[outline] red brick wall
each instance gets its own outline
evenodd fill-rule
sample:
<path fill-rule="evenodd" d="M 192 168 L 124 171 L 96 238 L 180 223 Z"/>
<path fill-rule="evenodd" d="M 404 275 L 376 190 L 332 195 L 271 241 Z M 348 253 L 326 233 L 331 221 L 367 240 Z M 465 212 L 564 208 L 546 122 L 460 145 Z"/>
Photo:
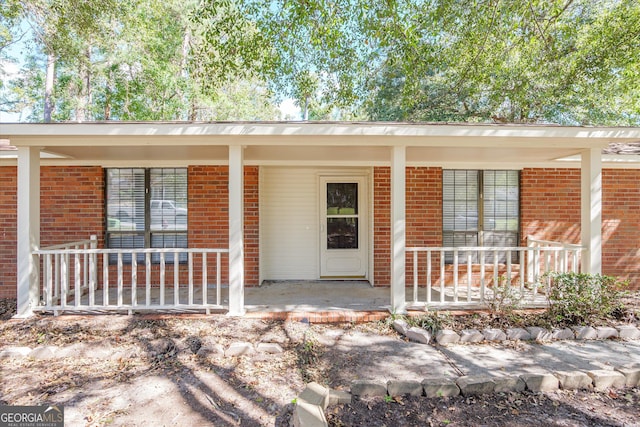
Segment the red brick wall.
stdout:
<path fill-rule="evenodd" d="M 539 239 L 560 241 L 579 244 L 581 238 L 580 233 L 581 209 L 580 194 L 581 190 L 579 169 L 524 169 L 521 173 L 521 232 L 522 244 L 526 247 L 526 238 L 530 235 Z"/>
<path fill-rule="evenodd" d="M 576 169 L 523 169 L 521 181 L 521 222 L 523 245 L 528 234 L 541 239 L 579 243 L 581 239 L 580 230 L 580 171 Z M 603 183 L 603 274 L 628 279 L 634 288 L 640 288 L 640 170 L 603 169 Z"/>
<path fill-rule="evenodd" d="M 631 285 L 636 289 L 640 289 L 640 170 L 604 169 L 603 174 L 603 273 L 629 280 Z"/>
<path fill-rule="evenodd" d="M 98 236 L 99 244 L 102 245 L 104 237 L 104 173 L 101 167 L 46 167 L 41 167 L 41 247 L 45 246 L 87 239 L 93 234 Z"/>
<path fill-rule="evenodd" d="M 373 277 L 375 286 L 389 286 L 390 282 L 390 262 L 391 258 L 390 239 L 390 210 L 391 206 L 390 191 L 390 167 L 375 167 L 373 174 L 373 182 L 374 194 L 373 198 L 374 218 L 374 253 L 373 257 L 374 261 L 374 268 Z"/>
<path fill-rule="evenodd" d="M 0 298 L 16 297 L 16 244 L 17 238 L 16 234 L 17 214 L 17 196 L 16 192 L 17 184 L 17 167 L 3 167 L 0 167 Z"/>
<path fill-rule="evenodd" d="M 416 246 L 440 246 L 442 241 L 442 168 L 407 167 L 406 172 L 406 243 L 407 247 Z M 374 172 L 374 281 L 376 286 L 390 286 L 390 260 L 391 256 L 390 243 L 390 167 L 375 167 Z M 412 282 L 413 267 L 409 257 L 407 261 L 407 281 Z"/>
<path fill-rule="evenodd" d="M 189 203 L 188 208 L 189 246 L 195 248 L 228 248 L 228 166 L 190 166 L 188 173 L 188 185 Z M 250 286 L 258 286 L 259 276 L 259 166 L 244 166 L 244 202 L 245 216 L 244 223 L 245 245 L 245 285 Z M 225 255 L 222 266 L 222 283 L 228 283 L 228 259 Z"/>
<path fill-rule="evenodd" d="M 255 166 L 246 166 L 244 170 L 244 234 L 245 266 L 245 284 L 248 286 L 255 286 L 259 285 L 259 167 Z"/>
<path fill-rule="evenodd" d="M 61 243 L 87 239 L 93 234 L 97 235 L 100 242 L 103 242 L 103 218 L 104 178 L 101 167 L 41 167 L 41 247 Z M 0 256 L 0 297 L 16 297 L 16 277 L 17 179 L 17 167 L 0 167 L 0 225 L 1 229 Z"/>

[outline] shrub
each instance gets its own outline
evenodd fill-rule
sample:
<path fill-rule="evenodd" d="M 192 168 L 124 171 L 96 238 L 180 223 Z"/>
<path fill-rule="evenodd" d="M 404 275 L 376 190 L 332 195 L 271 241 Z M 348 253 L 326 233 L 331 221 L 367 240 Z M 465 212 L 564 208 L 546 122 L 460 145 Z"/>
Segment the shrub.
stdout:
<path fill-rule="evenodd" d="M 497 285 L 487 289 L 485 296 L 486 302 L 489 308 L 489 312 L 494 316 L 512 316 L 514 312 L 521 307 L 522 297 L 519 289 L 511 286 L 510 281 L 504 276 L 500 276 Z"/>
<path fill-rule="evenodd" d="M 562 325 L 582 325 L 612 318 L 616 313 L 623 309 L 622 298 L 624 294 L 623 290 L 628 284 L 613 277 L 594 274 L 572 273 L 548 273 L 542 278 L 549 281 L 547 296 L 549 306 L 549 313 L 553 320 Z"/>

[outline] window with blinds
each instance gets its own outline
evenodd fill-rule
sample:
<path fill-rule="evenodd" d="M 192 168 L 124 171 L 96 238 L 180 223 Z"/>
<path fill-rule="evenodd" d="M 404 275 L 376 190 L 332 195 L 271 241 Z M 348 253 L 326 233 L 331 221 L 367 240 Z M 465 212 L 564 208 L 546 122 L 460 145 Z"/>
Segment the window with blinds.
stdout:
<path fill-rule="evenodd" d="M 106 245 L 110 248 L 187 248 L 187 168 L 119 168 L 106 170 Z M 157 262 L 158 256 L 152 258 Z"/>
<path fill-rule="evenodd" d="M 497 247 L 518 247 L 519 221 L 519 171 L 509 170 L 443 170 L 443 246 L 448 247 L 480 246 Z M 444 260 L 449 263 L 453 262 L 453 255 L 451 254 Z M 493 262 L 492 255 L 487 253 L 486 262 Z M 466 260 L 466 254 L 460 254 L 460 261 Z M 512 262 L 517 262 L 517 253 L 514 252 Z M 506 262 L 505 255 L 501 255 L 499 262 Z M 474 262 L 478 261 L 478 256 L 474 253 Z"/>

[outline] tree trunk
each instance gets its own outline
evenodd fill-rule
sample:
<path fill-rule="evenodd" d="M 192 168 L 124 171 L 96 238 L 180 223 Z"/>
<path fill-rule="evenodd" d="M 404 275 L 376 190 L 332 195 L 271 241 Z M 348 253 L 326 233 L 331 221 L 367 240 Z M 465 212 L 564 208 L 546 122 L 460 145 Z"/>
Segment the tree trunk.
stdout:
<path fill-rule="evenodd" d="M 111 86 L 113 75 L 113 73 L 110 62 L 108 66 L 109 71 L 107 77 L 105 92 L 104 118 L 105 121 L 109 121 L 111 117 Z"/>
<path fill-rule="evenodd" d="M 80 59 L 80 74 L 82 81 L 81 87 L 78 92 L 76 116 L 76 120 L 79 122 L 83 122 L 89 119 L 89 108 L 91 101 L 91 88 L 90 84 L 91 73 L 90 69 L 91 59 L 91 48 L 89 44 L 85 52 L 85 56 Z"/>
<path fill-rule="evenodd" d="M 303 113 L 303 119 L 304 121 L 308 121 L 309 111 L 309 96 L 308 94 L 305 98 Z"/>
<path fill-rule="evenodd" d="M 181 64 L 180 62 L 181 77 L 185 82 L 189 81 L 188 64 L 188 59 L 190 40 L 191 40 L 189 28 L 187 27 L 184 31 L 181 54 Z M 182 113 L 184 119 L 185 116 L 192 121 L 194 121 L 191 119 L 194 115 L 193 111 L 190 106 L 188 89 L 184 89 L 182 94 L 182 100 L 184 107 L 189 110 Z"/>
<path fill-rule="evenodd" d="M 51 121 L 53 109 L 53 93 L 55 74 L 55 57 L 51 52 L 47 56 L 47 62 L 45 82 L 44 107 L 44 123 L 50 123 Z"/>

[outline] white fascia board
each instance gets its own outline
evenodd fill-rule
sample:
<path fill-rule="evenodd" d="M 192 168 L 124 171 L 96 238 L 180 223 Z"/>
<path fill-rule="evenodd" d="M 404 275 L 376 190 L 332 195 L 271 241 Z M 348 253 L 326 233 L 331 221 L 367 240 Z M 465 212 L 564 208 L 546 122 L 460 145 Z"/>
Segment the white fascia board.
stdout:
<path fill-rule="evenodd" d="M 601 156 L 602 168 L 625 169 L 640 169 L 640 155 L 619 155 L 605 154 Z M 580 155 L 570 156 L 556 159 L 554 164 L 563 165 L 557 167 L 580 167 L 581 157 Z"/>
<path fill-rule="evenodd" d="M 258 145 L 341 145 L 346 143 L 364 146 L 477 146 L 498 147 L 504 144 L 513 146 L 584 147 L 603 147 L 614 141 L 628 142 L 640 140 L 640 128 L 604 128 L 521 125 L 463 124 L 459 125 L 445 124 L 344 123 L 273 123 L 269 122 L 253 123 L 148 123 L 27 124 L 5 124 L 0 131 L 0 138 L 10 139 L 13 145 L 31 146 L 36 145 L 110 145 L 115 146 L 136 144 L 147 145 L 169 145 L 187 142 L 193 145 L 233 145 L 237 144 Z"/>

